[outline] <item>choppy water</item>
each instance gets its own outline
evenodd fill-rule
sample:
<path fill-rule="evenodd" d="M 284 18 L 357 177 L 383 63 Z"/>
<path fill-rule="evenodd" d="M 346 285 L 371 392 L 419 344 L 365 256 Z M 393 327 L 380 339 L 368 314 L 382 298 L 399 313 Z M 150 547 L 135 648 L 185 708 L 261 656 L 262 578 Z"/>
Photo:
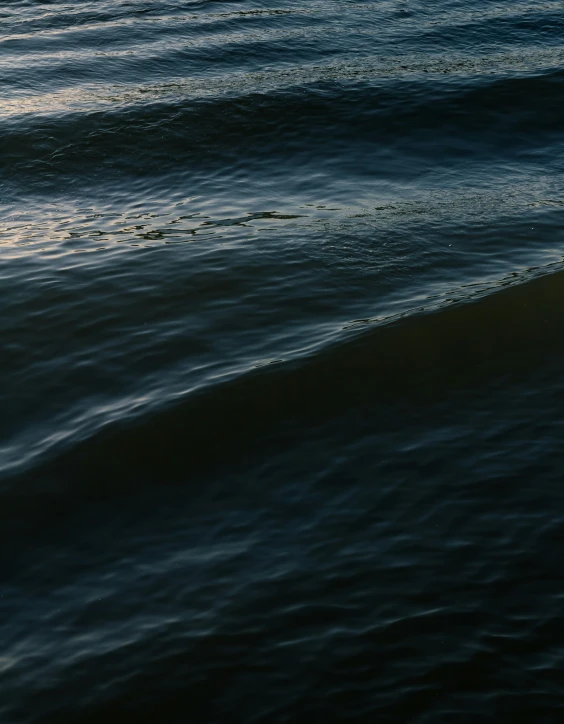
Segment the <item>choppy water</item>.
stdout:
<path fill-rule="evenodd" d="M 562 312 L 564 305 L 564 7 L 561 2 L 520 0 L 192 2 L 185 0 L 0 1 L 0 320 L 2 347 L 0 362 L 0 719 L 7 724 L 249 722 L 562 722 L 564 715 L 564 485 L 564 396 Z"/>

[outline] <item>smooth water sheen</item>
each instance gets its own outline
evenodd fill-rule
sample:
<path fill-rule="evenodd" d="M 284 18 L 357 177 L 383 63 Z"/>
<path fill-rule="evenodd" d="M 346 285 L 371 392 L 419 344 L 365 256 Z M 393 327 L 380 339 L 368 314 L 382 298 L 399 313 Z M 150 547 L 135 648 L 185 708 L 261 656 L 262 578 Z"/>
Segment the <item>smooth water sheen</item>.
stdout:
<path fill-rule="evenodd" d="M 4 724 L 153 724 L 327 722 L 551 724 L 564 721 L 564 333 L 564 5 L 557 0 L 378 0 L 366 1 L 0 0 L 0 341 L 0 721 Z"/>

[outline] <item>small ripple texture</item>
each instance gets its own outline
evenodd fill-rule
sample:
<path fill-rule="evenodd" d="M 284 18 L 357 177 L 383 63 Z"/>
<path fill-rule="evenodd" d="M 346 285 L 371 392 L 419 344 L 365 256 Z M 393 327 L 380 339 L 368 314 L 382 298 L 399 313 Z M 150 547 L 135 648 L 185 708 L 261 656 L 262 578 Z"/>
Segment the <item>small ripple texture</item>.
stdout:
<path fill-rule="evenodd" d="M 564 720 L 564 335 L 564 6 L 560 0 L 231 0 L 0 0 L 0 721 L 4 724 L 287 724 L 321 722 L 405 724 L 561 724 Z"/>

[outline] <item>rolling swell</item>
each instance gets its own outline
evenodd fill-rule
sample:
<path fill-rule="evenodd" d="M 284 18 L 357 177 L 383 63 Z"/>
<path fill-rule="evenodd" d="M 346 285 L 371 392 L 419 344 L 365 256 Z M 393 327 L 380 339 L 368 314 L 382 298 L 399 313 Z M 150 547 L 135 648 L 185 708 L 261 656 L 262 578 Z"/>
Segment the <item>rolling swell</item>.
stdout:
<path fill-rule="evenodd" d="M 406 317 L 380 324 L 310 356 L 253 370 L 229 382 L 210 385 L 167 410 L 124 424 L 110 424 L 89 438 L 74 445 L 35 471 L 34 478 L 48 481 L 46 490 L 51 494 L 63 483 L 59 495 L 102 496 L 149 484 L 178 483 L 187 484 L 205 474 L 228 468 L 257 453 L 264 454 L 280 445 L 287 446 L 329 421 L 351 416 L 386 419 L 395 404 L 406 414 L 422 405 L 435 405 L 453 396 L 467 399 L 482 389 L 517 384 L 542 364 L 558 362 L 564 354 L 564 342 L 560 333 L 560 309 L 564 301 L 563 273 L 559 271 L 529 281 L 513 284 L 461 304 L 455 300 L 431 312 L 414 312 Z M 9 482 L 3 509 L 11 496 L 29 495 L 24 484 Z M 81 480 L 78 492 L 75 480 Z"/>
<path fill-rule="evenodd" d="M 505 79 L 481 84 L 480 89 L 437 84 L 435 94 L 428 83 L 402 82 L 397 89 L 372 87 L 362 82 L 354 86 L 329 83 L 305 88 L 299 87 L 265 95 L 254 92 L 238 98 L 150 104 L 114 111 L 64 115 L 56 119 L 31 117 L 4 122 L 3 136 L 8 178 L 17 182 L 37 176 L 39 170 L 62 183 L 68 176 L 75 178 L 80 168 L 88 176 L 103 172 L 106 177 L 161 175 L 187 164 L 185 175 L 233 161 L 236 169 L 263 171 L 263 155 L 269 151 L 272 163 L 279 153 L 299 166 L 305 164 L 356 165 L 356 173 L 369 172 L 369 166 L 383 157 L 384 166 L 377 166 L 379 175 L 399 159 L 388 160 L 391 147 L 418 169 L 435 154 L 434 135 L 439 127 L 445 137 L 443 150 L 447 157 L 438 166 L 456 164 L 459 157 L 477 160 L 476 141 L 481 140 L 479 153 L 491 160 L 493 153 L 506 161 L 544 150 L 545 144 L 559 139 L 562 133 L 562 110 L 559 99 L 564 77 L 559 70 L 542 76 Z M 283 148 L 273 142 L 280 133 L 284 136 Z M 410 100 L 398 103 L 400 95 Z M 322 135 L 324 144 L 314 143 Z M 347 148 L 347 161 L 341 157 Z M 528 99 L 534 94 L 534 106 Z"/>

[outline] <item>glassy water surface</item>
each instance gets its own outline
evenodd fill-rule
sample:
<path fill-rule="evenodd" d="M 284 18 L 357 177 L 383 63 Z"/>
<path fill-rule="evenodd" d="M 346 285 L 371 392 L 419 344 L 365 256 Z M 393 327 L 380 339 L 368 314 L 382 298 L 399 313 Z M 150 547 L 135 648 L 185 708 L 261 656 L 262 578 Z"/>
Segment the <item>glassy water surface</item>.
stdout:
<path fill-rule="evenodd" d="M 0 318 L 2 349 L 0 360 L 0 718 L 8 724 L 147 722 L 561 722 L 564 715 L 563 555 L 564 309 L 564 9 L 561 2 L 485 0 L 258 1 L 122 0 L 0 0 Z"/>

